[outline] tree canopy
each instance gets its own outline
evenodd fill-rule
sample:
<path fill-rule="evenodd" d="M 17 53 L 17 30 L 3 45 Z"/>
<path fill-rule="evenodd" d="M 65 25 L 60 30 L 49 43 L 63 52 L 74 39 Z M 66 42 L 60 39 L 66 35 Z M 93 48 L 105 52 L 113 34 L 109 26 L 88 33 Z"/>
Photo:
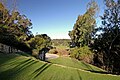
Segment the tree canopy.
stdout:
<path fill-rule="evenodd" d="M 96 50 L 97 56 L 101 55 L 103 57 L 99 58 L 99 59 L 102 64 L 101 65 L 101 66 L 105 66 L 105 68 L 107 71 L 115 73 L 120 74 L 120 67 L 119 69 L 120 65 L 119 63 L 120 61 L 120 0 L 117 0 L 117 2 L 113 0 L 104 0 L 106 6 L 106 10 L 105 8 L 103 16 L 101 16 L 102 24 L 98 29 L 98 31 L 101 31 L 101 34 L 100 34 L 96 37 L 94 43 L 94 47 L 93 45 L 95 52 Z"/>
<path fill-rule="evenodd" d="M 21 15 L 19 12 L 14 10 L 10 11 L 10 10 L 6 8 L 7 7 L 3 5 L 1 1 L 0 3 L 0 42 L 6 44 L 17 48 L 18 49 L 25 51 L 30 51 L 30 49 L 26 46 L 25 41 L 27 41 L 27 39 L 29 39 L 32 35 L 31 30 L 30 32 L 31 24 L 32 26 L 31 20 L 28 19 L 25 15 Z"/>
<path fill-rule="evenodd" d="M 93 2 L 88 3 L 88 7 L 86 12 L 84 13 L 86 14 L 80 15 L 78 17 L 78 19 L 77 19 L 75 24 L 74 25 L 73 30 L 69 32 L 69 35 L 73 43 L 76 43 L 74 44 L 78 47 L 81 47 L 85 45 L 88 45 L 90 42 L 92 36 L 92 32 L 93 32 L 96 25 L 95 15 L 98 9 L 98 6 L 95 1 L 91 1 Z"/>
<path fill-rule="evenodd" d="M 50 44 L 51 46 L 50 41 L 51 41 L 50 37 L 45 34 L 38 35 L 34 36 L 30 30 L 32 27 L 31 28 L 32 24 L 31 20 L 26 17 L 26 16 L 21 14 L 17 11 L 13 9 L 11 12 L 9 9 L 7 9 L 0 1 L 0 42 L 6 44 L 10 46 L 12 46 L 16 48 L 26 52 L 31 52 L 29 53 L 33 52 L 31 51 L 35 49 L 39 51 L 40 50 L 43 48 L 48 47 Z"/>

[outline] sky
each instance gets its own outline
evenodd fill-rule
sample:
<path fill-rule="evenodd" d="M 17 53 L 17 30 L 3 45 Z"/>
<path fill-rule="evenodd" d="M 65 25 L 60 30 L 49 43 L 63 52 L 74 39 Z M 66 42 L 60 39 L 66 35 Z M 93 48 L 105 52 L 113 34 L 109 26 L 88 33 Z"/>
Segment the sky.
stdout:
<path fill-rule="evenodd" d="M 46 34 L 52 38 L 50 39 L 69 39 L 70 37 L 68 36 L 68 32 L 72 30 L 78 16 L 79 15 L 85 14 L 86 10 L 87 3 L 91 1 L 92 0 L 17 0 L 17 8 L 20 13 L 26 15 L 30 20 L 31 18 L 32 25 L 33 23 L 32 27 L 33 27 L 31 30 L 34 35 L 39 34 Z M 100 8 L 100 14 L 104 13 L 103 12 L 104 7 L 103 4 L 103 0 L 96 0 L 96 1 L 98 4 Z M 97 22 L 97 24 L 100 24 L 100 21 L 98 17 Z"/>

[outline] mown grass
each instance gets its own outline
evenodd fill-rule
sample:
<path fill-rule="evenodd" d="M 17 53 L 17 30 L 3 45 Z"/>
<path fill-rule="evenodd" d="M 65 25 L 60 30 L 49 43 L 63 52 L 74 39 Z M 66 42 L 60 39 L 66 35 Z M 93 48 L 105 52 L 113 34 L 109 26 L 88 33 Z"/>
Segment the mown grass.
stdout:
<path fill-rule="evenodd" d="M 92 71 L 98 71 L 105 72 L 105 71 L 97 67 L 91 65 L 83 62 L 81 61 L 79 61 L 73 58 L 67 57 L 60 57 L 58 58 L 49 60 L 49 62 L 56 64 L 58 64 L 71 67 L 85 70 Z"/>
<path fill-rule="evenodd" d="M 0 80 L 120 80 L 120 76 L 116 76 L 104 74 L 96 73 L 88 71 L 80 70 L 78 67 L 80 66 L 75 67 L 71 66 L 72 67 L 68 67 L 68 65 L 62 65 L 50 63 L 40 61 L 34 58 L 30 57 L 28 57 L 20 55 L 16 54 L 18 55 L 12 54 L 0 54 Z M 68 61 L 66 60 L 70 61 L 67 59 L 65 57 L 66 62 Z M 75 64 L 74 66 L 76 66 Z"/>

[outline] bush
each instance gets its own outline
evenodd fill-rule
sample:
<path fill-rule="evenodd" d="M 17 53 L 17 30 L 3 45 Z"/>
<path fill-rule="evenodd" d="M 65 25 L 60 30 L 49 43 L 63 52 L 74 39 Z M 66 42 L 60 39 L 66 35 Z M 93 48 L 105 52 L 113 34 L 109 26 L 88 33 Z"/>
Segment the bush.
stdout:
<path fill-rule="evenodd" d="M 69 51 L 68 51 L 65 49 L 63 49 L 57 48 L 58 53 L 56 53 L 60 56 L 68 56 L 69 55 Z"/>
<path fill-rule="evenodd" d="M 75 48 L 71 49 L 70 52 L 70 56 L 79 60 L 81 60 L 88 63 L 92 63 L 93 58 L 93 54 L 89 47 L 87 46 L 83 46 L 85 47 Z"/>
<path fill-rule="evenodd" d="M 60 56 L 68 56 L 69 55 L 69 51 L 65 50 L 67 49 L 62 49 L 58 48 L 56 49 L 51 49 L 49 52 L 49 53 L 54 54 L 56 54 Z"/>
<path fill-rule="evenodd" d="M 57 54 L 59 52 L 55 49 L 52 49 L 48 52 L 51 54 Z"/>
<path fill-rule="evenodd" d="M 39 50 L 35 49 L 33 49 L 32 52 L 32 56 L 34 56 L 34 57 L 38 58 Z"/>

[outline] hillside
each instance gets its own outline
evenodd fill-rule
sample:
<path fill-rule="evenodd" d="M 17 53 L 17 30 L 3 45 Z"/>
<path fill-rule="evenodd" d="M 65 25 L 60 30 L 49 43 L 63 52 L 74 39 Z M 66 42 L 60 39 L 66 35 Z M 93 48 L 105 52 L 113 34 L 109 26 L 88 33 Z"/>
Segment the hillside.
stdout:
<path fill-rule="evenodd" d="M 120 76 L 110 75 L 104 73 L 100 73 L 98 72 L 103 72 L 98 68 L 96 68 L 90 65 L 92 68 L 93 72 L 90 72 L 91 68 L 85 67 L 85 65 L 89 66 L 87 64 L 83 65 L 83 63 L 75 60 L 75 61 L 79 63 L 77 64 L 74 62 L 69 62 L 73 59 L 67 58 L 60 58 L 51 60 L 52 63 L 43 62 L 36 59 L 30 56 L 24 56 L 16 54 L 6 54 L 0 53 L 0 80 L 119 80 L 120 78 Z M 63 65 L 62 63 L 63 61 Z M 74 63 L 76 64 L 73 64 Z"/>
<path fill-rule="evenodd" d="M 58 58 L 49 60 L 49 62 L 53 63 L 54 64 L 64 65 L 65 66 L 79 69 L 87 71 L 95 71 L 98 72 L 96 71 L 103 73 L 101 72 L 105 72 L 105 71 L 97 67 L 91 65 L 83 62 L 81 61 L 79 61 L 73 58 L 67 57 L 60 57 Z"/>
<path fill-rule="evenodd" d="M 56 47 L 60 46 L 58 47 L 64 47 L 64 48 L 68 47 L 71 40 L 69 39 L 53 39 L 52 41 L 52 45 Z"/>

